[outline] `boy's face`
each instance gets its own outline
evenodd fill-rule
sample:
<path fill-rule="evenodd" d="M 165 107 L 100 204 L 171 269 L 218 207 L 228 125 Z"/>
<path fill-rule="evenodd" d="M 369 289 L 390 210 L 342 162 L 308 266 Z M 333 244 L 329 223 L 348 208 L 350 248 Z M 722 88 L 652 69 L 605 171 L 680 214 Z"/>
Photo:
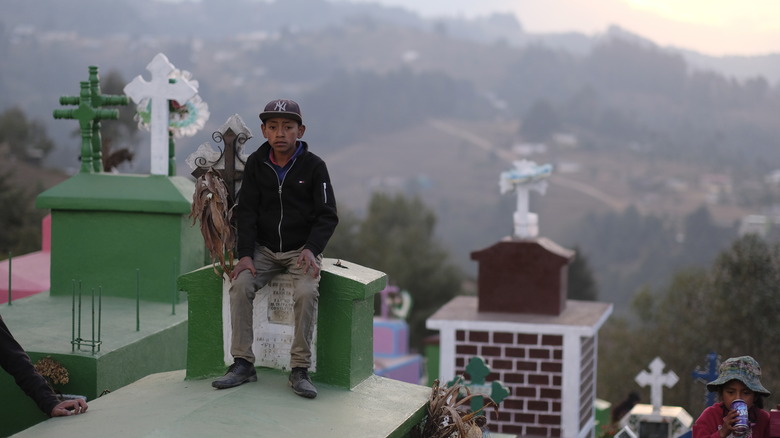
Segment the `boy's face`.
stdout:
<path fill-rule="evenodd" d="M 284 155 L 293 153 L 296 148 L 297 139 L 301 138 L 305 131 L 305 126 L 300 124 L 296 121 L 285 118 L 272 118 L 265 121 L 261 126 L 262 134 L 268 141 L 275 153 Z"/>

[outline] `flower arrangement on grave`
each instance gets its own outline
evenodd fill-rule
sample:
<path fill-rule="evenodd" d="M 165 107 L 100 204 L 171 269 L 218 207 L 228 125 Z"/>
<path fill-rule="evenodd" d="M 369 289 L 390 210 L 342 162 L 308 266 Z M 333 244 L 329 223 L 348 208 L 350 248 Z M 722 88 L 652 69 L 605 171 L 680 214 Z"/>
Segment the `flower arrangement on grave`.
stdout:
<path fill-rule="evenodd" d="M 57 385 L 66 385 L 69 381 L 69 372 L 63 365 L 49 356 L 47 356 L 37 361 L 34 365 L 35 370 L 45 378 L 49 385 L 56 392 L 61 394 L 61 392 L 56 390 Z"/>
<path fill-rule="evenodd" d="M 437 378 L 433 384 L 427 408 L 427 414 L 423 421 L 412 430 L 410 436 L 417 438 L 482 438 L 487 419 L 482 413 L 484 407 L 492 407 L 497 414 L 498 410 L 497 405 L 489 396 L 471 393 L 467 386 L 457 383 L 442 387 Z M 470 407 L 471 400 L 475 397 L 484 397 L 484 406 L 473 412 Z"/>
<path fill-rule="evenodd" d="M 210 116 L 208 105 L 197 94 L 182 104 L 174 100 L 169 100 L 169 130 L 174 137 L 178 138 L 184 136 L 193 136 L 204 127 L 206 122 Z M 150 130 L 151 122 L 151 115 L 152 107 L 150 98 L 144 98 L 137 106 L 137 110 L 135 118 L 138 123 L 139 129 Z M 191 79 L 191 72 L 174 69 L 169 76 L 169 81 L 176 81 L 181 79 L 185 79 L 197 89 L 198 87 L 198 81 Z"/>

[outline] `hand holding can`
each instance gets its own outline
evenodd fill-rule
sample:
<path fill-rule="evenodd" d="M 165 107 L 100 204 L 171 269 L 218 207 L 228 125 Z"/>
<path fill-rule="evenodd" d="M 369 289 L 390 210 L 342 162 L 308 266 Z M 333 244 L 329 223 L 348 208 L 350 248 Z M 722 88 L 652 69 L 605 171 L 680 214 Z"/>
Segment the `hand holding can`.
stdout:
<path fill-rule="evenodd" d="M 736 421 L 733 426 L 735 436 L 740 436 L 745 434 L 749 428 L 748 410 L 747 406 L 746 401 L 739 399 L 733 401 L 731 405 L 731 409 L 737 411 Z"/>

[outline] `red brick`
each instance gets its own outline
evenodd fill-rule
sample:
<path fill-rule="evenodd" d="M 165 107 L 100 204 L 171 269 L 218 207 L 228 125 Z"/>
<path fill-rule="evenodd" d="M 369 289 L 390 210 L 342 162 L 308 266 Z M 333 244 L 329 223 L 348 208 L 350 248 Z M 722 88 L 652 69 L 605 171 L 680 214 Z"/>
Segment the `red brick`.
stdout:
<path fill-rule="evenodd" d="M 562 395 L 562 391 L 559 389 L 544 388 L 540 388 L 540 397 L 542 398 L 553 399 L 560 399 Z"/>
<path fill-rule="evenodd" d="M 562 384 L 562 376 L 558 375 L 554 375 L 553 377 L 552 375 L 552 386 L 560 387 Z"/>
<path fill-rule="evenodd" d="M 465 367 L 465 359 L 462 357 L 457 357 L 455 360 L 455 365 L 457 368 L 461 368 Z"/>
<path fill-rule="evenodd" d="M 562 346 L 563 344 L 563 336 L 559 335 L 542 335 L 542 345 L 549 346 Z"/>
<path fill-rule="evenodd" d="M 538 423 L 544 425 L 561 425 L 561 419 L 559 415 L 539 415 Z"/>
<path fill-rule="evenodd" d="M 517 337 L 517 344 L 520 345 L 538 345 L 538 335 L 534 334 L 518 334 Z"/>
<path fill-rule="evenodd" d="M 468 338 L 470 342 L 482 342 L 486 343 L 490 342 L 490 333 L 483 331 L 470 331 L 468 334 Z"/>
<path fill-rule="evenodd" d="M 516 370 L 521 371 L 537 371 L 537 363 L 535 362 L 521 361 L 517 361 L 515 362 Z"/>
<path fill-rule="evenodd" d="M 479 349 L 481 350 L 480 355 L 487 357 L 502 357 L 502 351 L 500 347 L 490 346 L 483 346 Z"/>
<path fill-rule="evenodd" d="M 527 403 L 528 409 L 534 411 L 541 411 L 548 412 L 549 410 L 550 405 L 551 404 L 546 401 L 538 400 L 529 400 Z"/>
<path fill-rule="evenodd" d="M 526 356 L 526 350 L 523 348 L 511 348 L 507 347 L 506 349 L 505 347 L 505 353 L 506 357 L 515 358 L 525 358 Z"/>
<path fill-rule="evenodd" d="M 550 385 L 550 379 L 548 375 L 538 374 L 532 374 L 528 376 L 528 383 L 531 385 L 546 385 L 544 386 Z"/>
<path fill-rule="evenodd" d="M 542 363 L 541 364 L 541 371 L 548 372 L 562 372 L 562 364 L 557 362 L 544 362 Z"/>
<path fill-rule="evenodd" d="M 534 414 L 524 413 L 516 413 L 514 416 L 514 422 L 517 423 L 535 423 L 536 421 L 536 417 Z"/>
<path fill-rule="evenodd" d="M 497 419 L 495 415 L 491 414 L 490 419 L 489 421 L 504 422 L 509 422 L 513 419 L 512 418 L 511 414 L 507 412 L 502 412 L 498 413 L 497 417 Z"/>
<path fill-rule="evenodd" d="M 514 344 L 514 333 L 498 332 L 494 332 L 493 335 L 493 343 L 500 344 Z"/>
<path fill-rule="evenodd" d="M 562 350 L 554 350 L 553 353 L 553 358 L 556 360 L 562 360 L 563 356 L 563 354 Z"/>
<path fill-rule="evenodd" d="M 548 436 L 548 432 L 549 432 L 548 428 L 538 427 L 526 427 L 526 435 L 524 436 L 537 436 L 541 437 L 544 436 Z"/>
<path fill-rule="evenodd" d="M 517 387 L 514 391 L 515 396 L 520 397 L 534 397 L 534 399 L 537 395 L 537 392 L 535 387 Z"/>
<path fill-rule="evenodd" d="M 504 425 L 501 429 L 501 433 L 510 434 L 514 434 L 518 436 L 525 436 L 525 431 L 523 426 L 508 425 Z"/>
<path fill-rule="evenodd" d="M 561 428 L 551 428 L 550 431 L 550 437 L 560 437 L 562 436 L 562 432 Z"/>
<path fill-rule="evenodd" d="M 521 384 L 525 383 L 526 379 L 525 380 L 525 375 L 521 374 L 511 373 L 508 373 L 504 374 L 503 379 L 502 379 L 505 384 Z"/>
<path fill-rule="evenodd" d="M 491 364 L 492 369 L 503 370 L 512 370 L 513 368 L 513 361 L 507 360 L 493 360 Z"/>
<path fill-rule="evenodd" d="M 463 330 L 457 330 L 456 333 L 456 340 L 459 341 L 465 341 L 466 337 L 465 331 Z"/>
<path fill-rule="evenodd" d="M 477 347 L 473 345 L 457 345 L 456 348 L 456 354 L 473 355 L 477 355 L 477 351 L 478 351 Z"/>
<path fill-rule="evenodd" d="M 550 359 L 551 355 L 550 356 L 550 351 L 546 349 L 537 349 L 531 348 L 533 349 L 529 349 L 529 356 L 530 358 L 541 359 Z"/>
<path fill-rule="evenodd" d="M 523 400 L 512 398 L 508 398 L 503 400 L 500 407 L 503 411 L 505 409 L 514 410 L 524 410 L 525 406 L 525 402 Z"/>

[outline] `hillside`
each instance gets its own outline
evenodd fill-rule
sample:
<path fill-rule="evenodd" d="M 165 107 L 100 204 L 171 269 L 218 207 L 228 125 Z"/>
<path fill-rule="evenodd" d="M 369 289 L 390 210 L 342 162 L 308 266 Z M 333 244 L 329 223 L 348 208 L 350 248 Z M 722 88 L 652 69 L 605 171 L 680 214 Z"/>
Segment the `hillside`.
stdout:
<path fill-rule="evenodd" d="M 593 38 L 582 35 L 531 35 L 512 17 L 498 16 L 472 20 L 424 20 L 406 11 L 369 5 L 331 4 L 323 0 L 272 2 L 238 1 L 227 9 L 220 2 L 205 0 L 182 8 L 171 3 L 117 1 L 111 8 L 80 0 L 65 5 L 50 1 L 0 0 L 5 15 L 0 19 L 0 112 L 15 105 L 44 123 L 56 146 L 45 165 L 67 172 L 78 168 L 79 139 L 72 136 L 76 122 L 51 118 L 60 96 L 76 94 L 90 64 L 99 66 L 102 76 L 116 72 L 128 82 L 138 74 L 149 78 L 144 66 L 161 51 L 179 68 L 193 73 L 212 116 L 200 134 L 176 140 L 179 174 L 189 174 L 183 160 L 232 114 L 240 114 L 257 136 L 246 145 L 250 152 L 260 144 L 257 110 L 265 101 L 282 96 L 300 100 L 308 129 L 306 138 L 329 163 L 341 206 L 362 213 L 373 190 L 395 191 L 422 197 L 438 216 L 437 232 L 463 270 L 476 273 L 469 254 L 511 233 L 515 198 L 498 194 L 498 176 L 520 157 L 556 166 L 546 195 L 532 194 L 531 209 L 540 215 L 541 233 L 565 245 L 575 247 L 607 222 L 601 218 L 634 206 L 642 215 L 657 217 L 676 242 L 685 242 L 685 218 L 704 204 L 717 224 L 733 234 L 734 223 L 747 214 L 769 212 L 780 199 L 778 187 L 764 181 L 780 164 L 780 100 L 773 54 L 761 59 L 708 59 L 695 54 L 660 47 L 623 29 L 612 29 Z M 608 266 L 624 267 L 606 255 L 604 248 L 621 244 L 619 236 L 607 236 L 619 242 L 590 242 L 579 250 L 593 262 L 605 298 L 625 304 L 641 280 L 622 281 Z M 625 260 L 626 268 L 654 274 L 661 283 L 672 273 L 638 246 L 635 259 Z M 134 173 L 148 170 L 147 135 L 135 147 Z M 520 156 L 522 144 L 539 152 Z"/>

